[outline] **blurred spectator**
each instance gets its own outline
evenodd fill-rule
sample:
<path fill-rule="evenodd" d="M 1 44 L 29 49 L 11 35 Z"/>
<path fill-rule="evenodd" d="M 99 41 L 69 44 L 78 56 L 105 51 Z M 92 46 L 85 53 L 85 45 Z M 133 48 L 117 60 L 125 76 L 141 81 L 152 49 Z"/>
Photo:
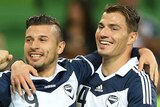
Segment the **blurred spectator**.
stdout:
<path fill-rule="evenodd" d="M 68 5 L 67 10 L 66 18 L 66 22 L 64 26 L 64 34 L 66 43 L 66 47 L 62 56 L 64 57 L 71 58 L 75 57 L 77 55 L 84 55 L 95 50 L 96 50 L 95 37 L 95 30 L 96 32 L 94 25 L 95 25 L 92 21 L 91 17 L 90 8 L 88 4 L 89 3 L 84 2 L 81 0 L 71 0 Z"/>

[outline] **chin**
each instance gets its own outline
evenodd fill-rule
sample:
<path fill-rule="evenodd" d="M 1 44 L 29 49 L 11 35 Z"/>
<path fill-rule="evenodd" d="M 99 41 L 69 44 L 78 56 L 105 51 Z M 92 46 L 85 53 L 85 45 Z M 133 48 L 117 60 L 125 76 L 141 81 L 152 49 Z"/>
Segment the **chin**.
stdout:
<path fill-rule="evenodd" d="M 104 54 L 106 52 L 103 50 L 98 49 L 98 53 L 100 54 Z"/>
<path fill-rule="evenodd" d="M 98 51 L 98 53 L 102 56 L 108 56 L 110 54 L 108 52 L 104 51 Z"/>

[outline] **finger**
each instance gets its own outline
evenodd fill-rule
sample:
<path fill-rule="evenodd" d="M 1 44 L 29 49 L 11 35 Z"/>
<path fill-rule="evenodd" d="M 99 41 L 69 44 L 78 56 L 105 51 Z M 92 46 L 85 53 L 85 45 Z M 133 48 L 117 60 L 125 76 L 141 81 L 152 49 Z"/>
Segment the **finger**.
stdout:
<path fill-rule="evenodd" d="M 3 52 L 1 56 L 0 57 L 0 64 L 4 63 L 7 59 L 9 54 L 9 52 L 8 51 L 4 51 L 3 49 Z"/>
<path fill-rule="evenodd" d="M 36 93 L 36 89 L 32 81 L 29 76 L 30 75 L 25 75 L 24 77 L 27 82 L 33 93 Z M 38 76 L 37 70 L 31 66 L 29 64 L 28 66 L 30 70 L 29 72 L 33 75 L 36 76 Z"/>
<path fill-rule="evenodd" d="M 142 71 L 144 66 L 144 62 L 140 57 L 138 67 L 138 71 Z"/>
<path fill-rule="evenodd" d="M 11 61 L 13 59 L 13 55 L 10 54 L 7 59 L 9 61 Z"/>
<path fill-rule="evenodd" d="M 35 92 L 36 94 L 36 89 L 31 79 L 29 78 L 25 78 L 25 80 L 26 80 L 28 84 L 25 84 L 28 86 L 29 84 L 29 86 L 34 94 Z M 30 92 L 30 90 L 28 90 L 27 94 L 30 95 L 31 95 Z"/>
<path fill-rule="evenodd" d="M 157 88 L 158 84 L 158 83 L 160 79 L 159 78 L 160 75 L 159 74 L 158 67 L 157 67 L 155 72 L 154 75 L 154 83 Z"/>
<path fill-rule="evenodd" d="M 11 78 L 12 91 L 14 94 L 16 91 L 16 89 L 14 80 Z"/>
<path fill-rule="evenodd" d="M 14 79 L 15 89 L 16 91 L 16 88 L 20 96 L 24 95 L 22 93 L 22 92 L 20 83 L 18 79 Z"/>
<path fill-rule="evenodd" d="M 31 96 L 32 95 L 29 87 L 28 86 L 28 85 L 25 79 L 21 77 L 20 78 L 20 82 L 22 85 L 22 86 L 28 95 L 29 96 Z M 21 88 L 20 85 L 19 88 Z M 21 89 L 20 91 L 22 92 Z M 19 90 L 19 89 L 18 88 L 18 90 Z"/>
<path fill-rule="evenodd" d="M 18 92 L 20 96 L 24 96 L 23 95 L 20 83 L 19 82 L 18 80 L 17 82 L 17 86 Z"/>
<path fill-rule="evenodd" d="M 149 68 L 149 72 L 150 78 L 153 82 L 154 80 L 154 76 L 156 75 L 154 75 L 156 71 L 156 66 L 154 64 L 150 64 Z"/>
<path fill-rule="evenodd" d="M 1 64 L 0 65 L 0 70 L 2 70 L 6 68 L 9 62 L 8 61 Z"/>
<path fill-rule="evenodd" d="M 34 76 L 38 76 L 38 73 L 36 69 L 31 66 L 29 66 L 30 70 L 29 72 Z"/>

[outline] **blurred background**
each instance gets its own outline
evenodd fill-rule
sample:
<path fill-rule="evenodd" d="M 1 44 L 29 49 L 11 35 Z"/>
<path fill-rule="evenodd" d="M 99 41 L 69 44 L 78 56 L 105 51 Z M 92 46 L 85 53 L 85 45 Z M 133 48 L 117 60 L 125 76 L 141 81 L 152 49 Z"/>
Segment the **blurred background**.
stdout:
<path fill-rule="evenodd" d="M 108 4 L 118 3 L 125 4 L 135 7 L 138 11 L 141 16 L 141 20 L 139 30 L 140 33 L 138 41 L 133 46 L 140 47 L 146 47 L 152 50 L 157 59 L 160 66 L 160 9 L 160 5 L 159 7 L 160 1 L 158 0 L 13 0 L 15 1 L 7 0 L 0 0 L 0 49 L 6 49 L 14 55 L 14 60 L 21 59 L 23 58 L 23 47 L 25 32 L 25 19 L 33 15 L 45 14 L 56 17 L 63 29 L 64 36 L 67 43 L 66 48 L 62 56 L 69 58 L 73 58 L 78 54 L 84 55 L 95 50 L 96 46 L 94 40 L 94 34 L 96 30 L 99 21 L 103 12 L 104 7 Z"/>

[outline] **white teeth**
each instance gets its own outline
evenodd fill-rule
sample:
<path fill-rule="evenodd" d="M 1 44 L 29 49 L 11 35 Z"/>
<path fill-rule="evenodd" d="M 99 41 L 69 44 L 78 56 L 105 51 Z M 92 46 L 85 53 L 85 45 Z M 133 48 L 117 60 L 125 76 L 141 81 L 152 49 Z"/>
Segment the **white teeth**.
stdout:
<path fill-rule="evenodd" d="M 110 45 L 111 43 L 107 41 L 100 41 L 101 44 L 106 45 Z"/>
<path fill-rule="evenodd" d="M 31 55 L 31 57 L 40 57 L 40 55 Z"/>

